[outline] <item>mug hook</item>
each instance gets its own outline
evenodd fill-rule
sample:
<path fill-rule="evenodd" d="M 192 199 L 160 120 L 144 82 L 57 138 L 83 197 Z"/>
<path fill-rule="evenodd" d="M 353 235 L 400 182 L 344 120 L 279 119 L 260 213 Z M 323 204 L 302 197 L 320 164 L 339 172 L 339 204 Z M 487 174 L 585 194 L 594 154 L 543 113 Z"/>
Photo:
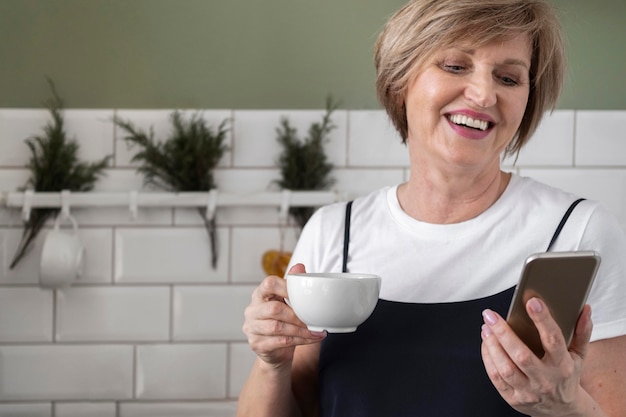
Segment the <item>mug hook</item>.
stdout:
<path fill-rule="evenodd" d="M 288 219 L 289 211 L 291 200 L 291 190 L 285 189 L 282 191 L 282 195 L 280 208 L 279 215 L 279 221 L 281 225 L 287 223 Z"/>
<path fill-rule="evenodd" d="M 138 205 L 137 201 L 138 199 L 138 195 L 137 191 L 133 190 L 132 189 L 129 193 L 129 209 L 131 217 L 132 220 L 136 220 L 136 219 L 138 215 Z"/>
<path fill-rule="evenodd" d="M 208 193 L 206 213 L 205 216 L 207 221 L 211 221 L 214 219 L 217 205 L 218 195 L 218 190 L 215 188 L 211 188 Z"/>
<path fill-rule="evenodd" d="M 70 190 L 62 190 L 60 195 L 61 199 L 61 216 L 65 219 L 67 219 L 71 217 L 70 212 Z"/>
<path fill-rule="evenodd" d="M 28 222 L 29 221 L 31 212 L 33 196 L 34 196 L 34 191 L 30 189 L 24 191 L 24 196 L 22 210 L 22 218 L 24 222 Z"/>

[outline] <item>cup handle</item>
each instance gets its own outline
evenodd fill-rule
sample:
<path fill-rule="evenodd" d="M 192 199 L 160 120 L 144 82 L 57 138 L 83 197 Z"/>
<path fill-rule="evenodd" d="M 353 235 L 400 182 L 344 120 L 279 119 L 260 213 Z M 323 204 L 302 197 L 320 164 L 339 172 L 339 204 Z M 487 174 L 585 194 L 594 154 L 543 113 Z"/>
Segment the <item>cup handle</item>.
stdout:
<path fill-rule="evenodd" d="M 63 213 L 59 213 L 56 218 L 55 220 L 54 227 L 55 231 L 60 229 L 61 220 L 66 219 L 70 221 L 72 225 L 74 230 L 74 234 L 78 234 L 78 225 L 75 219 L 72 215 L 68 213 L 64 214 Z"/>
<path fill-rule="evenodd" d="M 62 216 L 63 217 L 61 213 L 58 213 L 55 219 L 54 228 L 54 230 L 59 230 L 60 228 L 60 224 Z"/>

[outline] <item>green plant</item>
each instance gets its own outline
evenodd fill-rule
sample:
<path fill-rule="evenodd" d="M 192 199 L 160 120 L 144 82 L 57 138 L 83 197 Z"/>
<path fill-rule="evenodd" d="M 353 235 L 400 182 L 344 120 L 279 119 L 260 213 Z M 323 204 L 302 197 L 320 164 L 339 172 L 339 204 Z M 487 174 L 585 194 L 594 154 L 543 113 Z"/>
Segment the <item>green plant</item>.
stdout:
<path fill-rule="evenodd" d="M 326 101 L 326 111 L 320 123 L 314 123 L 309 127 L 308 134 L 303 140 L 299 138 L 296 130 L 285 116 L 281 119 L 280 126 L 276 129 L 277 139 L 283 149 L 276 164 L 280 167 L 281 179 L 275 181 L 282 189 L 295 190 L 320 190 L 327 189 L 336 182 L 330 175 L 333 166 L 328 160 L 323 144 L 329 140 L 328 136 L 335 127 L 331 119 L 332 113 L 338 108 L 338 104 L 329 96 Z M 302 228 L 316 209 L 313 207 L 292 207 L 288 210 L 300 228 Z"/>
<path fill-rule="evenodd" d="M 192 115 L 189 120 L 185 120 L 179 111 L 175 111 L 169 116 L 173 129 L 169 137 L 162 141 L 156 141 L 152 127 L 148 133 L 136 127 L 130 122 L 115 118 L 114 123 L 126 133 L 124 139 L 129 146 L 135 146 L 139 148 L 138 152 L 132 157 L 132 161 L 139 163 L 138 172 L 143 174 L 145 184 L 173 192 L 196 191 L 208 191 L 216 187 L 213 171 L 228 148 L 225 143 L 228 130 L 226 126 L 228 121 L 224 119 L 215 132 L 199 114 Z M 203 208 L 199 206 L 198 211 L 203 219 L 209 235 L 212 253 L 211 262 L 214 269 L 217 264 L 217 242 L 215 218 L 206 219 Z"/>
<path fill-rule="evenodd" d="M 30 172 L 30 177 L 25 186 L 18 190 L 23 191 L 30 188 L 37 192 L 55 192 L 65 190 L 84 192 L 92 190 L 96 181 L 103 173 L 111 156 L 106 157 L 99 161 L 92 163 L 81 162 L 78 158 L 79 145 L 76 141 L 68 138 L 62 113 L 63 104 L 52 81 L 48 79 L 52 93 L 52 97 L 44 102 L 52 117 L 52 121 L 43 128 L 43 134 L 26 139 L 26 144 L 30 150 L 31 156 L 27 167 Z M 60 210 L 56 208 L 33 208 L 28 220 L 24 222 L 24 230 L 16 252 L 10 265 L 10 269 L 14 268 L 30 249 L 32 243 L 48 219 L 57 215 Z"/>

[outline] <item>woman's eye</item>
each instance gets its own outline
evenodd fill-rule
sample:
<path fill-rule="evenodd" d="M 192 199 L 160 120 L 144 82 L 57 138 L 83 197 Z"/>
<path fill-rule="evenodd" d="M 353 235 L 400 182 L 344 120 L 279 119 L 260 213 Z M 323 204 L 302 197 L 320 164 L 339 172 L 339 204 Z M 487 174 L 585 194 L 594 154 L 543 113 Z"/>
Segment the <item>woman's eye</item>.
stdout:
<path fill-rule="evenodd" d="M 507 86 L 517 86 L 519 83 L 516 79 L 511 77 L 505 76 L 501 76 L 500 79 L 503 84 Z"/>
<path fill-rule="evenodd" d="M 463 65 L 453 64 L 443 64 L 442 66 L 445 71 L 452 73 L 459 73 L 463 71 L 464 71 L 465 67 Z"/>

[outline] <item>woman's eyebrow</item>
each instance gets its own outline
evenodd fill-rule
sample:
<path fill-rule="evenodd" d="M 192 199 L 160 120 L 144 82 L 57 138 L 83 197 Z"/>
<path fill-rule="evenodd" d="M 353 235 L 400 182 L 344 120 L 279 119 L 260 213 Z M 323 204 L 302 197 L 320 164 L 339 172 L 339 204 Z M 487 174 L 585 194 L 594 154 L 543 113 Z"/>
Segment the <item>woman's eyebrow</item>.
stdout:
<path fill-rule="evenodd" d="M 525 69 L 529 70 L 529 66 L 525 61 L 517 59 L 511 59 L 506 59 L 504 62 L 505 65 L 515 65 L 524 67 Z"/>
<path fill-rule="evenodd" d="M 509 58 L 504 60 L 503 64 L 508 65 L 515 65 L 520 66 L 528 70 L 530 69 L 529 64 L 525 61 L 520 59 L 514 58 Z M 476 51 L 475 49 L 465 48 L 454 48 L 456 49 L 463 53 L 470 55 L 474 55 Z"/>

